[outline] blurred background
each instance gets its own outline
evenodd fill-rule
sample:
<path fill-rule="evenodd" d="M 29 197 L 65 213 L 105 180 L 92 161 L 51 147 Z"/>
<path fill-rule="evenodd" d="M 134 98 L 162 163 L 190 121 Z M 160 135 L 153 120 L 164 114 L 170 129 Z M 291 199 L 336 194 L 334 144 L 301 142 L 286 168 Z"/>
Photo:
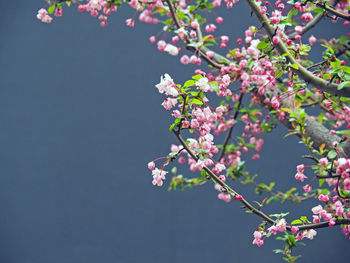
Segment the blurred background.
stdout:
<path fill-rule="evenodd" d="M 37 11 L 46 4 L 41 0 L 1 0 L 0 7 L 2 11 L 0 27 L 1 38 L 0 43 L 0 263 L 54 263 L 165 262 L 169 263 L 218 262 L 282 262 L 281 256 L 272 253 L 272 249 L 280 248 L 283 243 L 270 238 L 261 249 L 252 244 L 253 234 L 261 220 L 255 216 L 242 212 L 238 202 L 227 204 L 217 199 L 212 184 L 184 191 L 168 192 L 166 187 L 155 187 L 151 184 L 152 176 L 146 165 L 155 158 L 167 155 L 171 143 L 178 144 L 168 129 L 171 118 L 161 105 L 162 97 L 153 86 L 159 82 L 161 74 L 168 73 L 180 84 L 192 76 L 194 67 L 180 65 L 179 59 L 157 51 L 156 46 L 149 43 L 148 37 L 160 31 L 161 25 L 153 26 L 136 21 L 135 29 L 126 27 L 124 20 L 135 15 L 131 9 L 124 6 L 111 16 L 107 28 L 100 28 L 98 20 L 85 13 L 79 14 L 75 6 L 63 10 L 64 16 L 47 25 L 36 19 Z M 303 162 L 300 156 L 305 150 L 296 137 L 283 138 L 287 131 L 280 126 L 272 133 L 266 135 L 260 161 L 248 161 L 248 169 L 252 174 L 259 173 L 260 181 L 277 181 L 277 187 L 282 190 L 303 186 L 294 180 L 295 166 Z M 334 260 L 346 260 L 349 243 L 338 227 L 320 230 L 312 242 L 306 241 L 307 247 L 299 247 L 294 253 L 303 255 L 300 261 L 324 263 Z M 245 2 L 241 1 L 230 10 L 221 10 L 225 21 L 218 31 L 234 38 L 244 37 L 244 30 L 256 23 Z M 311 217 L 311 207 L 318 203 L 309 200 L 303 206 L 272 204 L 264 208 L 267 213 L 292 211 L 289 220 L 304 215 Z M 345 30 L 340 23 L 335 24 L 324 21 L 313 34 L 318 37 L 326 37 Z M 244 191 L 253 192 L 253 188 L 240 186 L 237 181 L 233 186 Z M 261 201 L 265 196 L 248 195 L 247 199 Z M 170 173 L 166 182 L 170 181 Z"/>

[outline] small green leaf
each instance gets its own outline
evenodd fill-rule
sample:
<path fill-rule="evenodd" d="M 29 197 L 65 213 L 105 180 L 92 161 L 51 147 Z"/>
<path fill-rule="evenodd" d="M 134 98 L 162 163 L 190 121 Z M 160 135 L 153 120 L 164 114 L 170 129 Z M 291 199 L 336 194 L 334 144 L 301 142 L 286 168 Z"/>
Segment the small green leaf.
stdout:
<path fill-rule="evenodd" d="M 303 222 L 299 219 L 295 219 L 297 220 L 294 220 L 290 223 L 293 225 L 298 224 L 302 224 Z"/>
<path fill-rule="evenodd" d="M 299 69 L 299 66 L 295 63 L 293 64 L 292 64 L 289 66 L 297 70 Z"/>
<path fill-rule="evenodd" d="M 196 75 L 192 77 L 192 79 L 197 80 L 197 81 L 202 78 L 204 77 L 201 75 Z"/>
<path fill-rule="evenodd" d="M 195 83 L 195 81 L 193 80 L 189 80 L 185 82 L 183 86 L 183 87 L 187 88 L 185 87 L 190 87 L 194 85 Z"/>
<path fill-rule="evenodd" d="M 345 86 L 350 85 L 350 81 L 347 81 L 340 83 L 337 88 L 339 90 L 343 89 Z"/>
<path fill-rule="evenodd" d="M 55 10 L 55 5 L 51 5 L 48 9 L 49 14 L 52 14 Z"/>
<path fill-rule="evenodd" d="M 327 157 L 328 155 L 328 159 L 332 159 L 331 160 L 336 158 L 337 156 L 337 152 L 333 150 L 331 150 L 330 152 L 329 150 Z"/>

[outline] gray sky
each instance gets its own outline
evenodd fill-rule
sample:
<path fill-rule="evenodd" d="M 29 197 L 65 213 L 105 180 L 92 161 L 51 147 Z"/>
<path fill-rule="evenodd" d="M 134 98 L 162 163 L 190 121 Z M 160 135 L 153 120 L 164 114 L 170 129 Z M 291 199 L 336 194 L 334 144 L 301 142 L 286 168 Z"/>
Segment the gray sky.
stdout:
<path fill-rule="evenodd" d="M 161 106 L 162 98 L 153 86 L 159 82 L 161 74 L 168 73 L 179 83 L 192 76 L 191 68 L 182 66 L 176 58 L 160 53 L 147 41 L 150 35 L 158 32 L 161 28 L 137 23 L 134 29 L 127 28 L 123 21 L 134 14 L 125 6 L 110 18 L 108 27 L 100 29 L 96 19 L 72 9 L 64 9 L 64 17 L 56 19 L 51 25 L 41 24 L 35 16 L 38 9 L 44 5 L 42 0 L 28 1 L 27 0 L 0 1 L 2 13 L 0 27 L 1 38 L 0 45 L 0 210 L 0 262 L 27 263 L 49 263 L 169 262 L 204 262 L 251 262 L 264 259 L 269 262 L 281 262 L 281 257 L 270 252 L 282 243 L 271 238 L 262 249 L 252 245 L 252 234 L 261 220 L 241 211 L 238 203 L 227 204 L 218 200 L 212 185 L 181 192 L 167 192 L 166 187 L 156 189 L 151 183 L 152 178 L 146 166 L 150 160 L 167 154 L 171 143 L 176 143 L 175 138 L 168 131 L 169 115 Z M 267 135 L 261 161 L 250 162 L 249 170 L 264 176 L 273 176 L 268 181 L 279 180 L 281 189 L 299 185 L 293 178 L 295 166 L 301 162 L 299 156 L 304 150 L 294 137 L 282 138 L 286 131 L 279 127 L 274 133 Z M 315 240 L 296 251 L 303 254 L 302 262 L 325 263 L 335 259 L 341 260 L 349 244 L 338 228 L 328 230 L 320 230 Z M 254 22 L 242 0 L 233 10 L 225 11 L 226 33 L 242 38 L 244 29 Z M 291 206 L 296 216 L 305 215 L 311 216 L 311 211 Z M 267 208 L 267 212 L 285 211 L 285 206 L 275 204 Z M 250 200 L 263 198 L 248 194 Z M 308 202 L 305 207 L 310 208 L 316 202 Z"/>

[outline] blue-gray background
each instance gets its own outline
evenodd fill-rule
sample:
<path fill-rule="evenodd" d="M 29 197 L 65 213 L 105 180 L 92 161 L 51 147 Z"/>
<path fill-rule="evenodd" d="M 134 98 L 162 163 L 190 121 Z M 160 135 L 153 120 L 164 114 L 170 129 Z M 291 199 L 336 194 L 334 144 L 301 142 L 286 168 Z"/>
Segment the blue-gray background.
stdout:
<path fill-rule="evenodd" d="M 56 19 L 51 25 L 42 24 L 35 17 L 37 10 L 43 6 L 43 1 L 1 0 L 0 51 L 0 263 L 65 263 L 82 262 L 86 263 L 133 262 L 251 262 L 256 261 L 281 262 L 281 257 L 270 252 L 282 243 L 269 239 L 263 249 L 252 245 L 252 234 L 261 220 L 241 211 L 237 202 L 227 204 L 218 200 L 212 185 L 182 192 L 167 192 L 166 187 L 158 188 L 151 185 L 151 176 L 146 167 L 147 162 L 168 153 L 170 143 L 177 143 L 167 129 L 170 119 L 167 112 L 160 106 L 161 98 L 154 87 L 162 74 L 169 73 L 179 83 L 191 76 L 193 68 L 181 66 L 178 59 L 158 52 L 148 41 L 149 36 L 158 32 L 160 27 L 138 23 L 135 29 L 126 28 L 124 20 L 134 14 L 126 6 L 109 18 L 108 28 L 100 28 L 96 19 L 86 14 L 78 14 L 75 7 L 64 11 L 64 17 Z M 294 137 L 282 138 L 286 131 L 281 127 L 267 137 L 261 160 L 250 162 L 249 170 L 279 181 L 281 190 L 300 185 L 293 178 L 295 166 L 301 162 L 299 155 L 305 151 Z M 345 259 L 345 249 L 349 249 L 349 242 L 338 229 L 320 230 L 314 241 L 296 251 L 303 254 L 302 262 L 326 262 Z M 243 30 L 256 21 L 250 15 L 244 1 L 225 13 L 225 33 L 236 37 L 243 37 Z M 318 202 L 306 203 L 307 210 L 291 206 L 295 216 L 311 215 L 310 207 Z M 267 208 L 267 212 L 287 211 L 288 207 L 275 204 Z M 324 23 L 322 34 L 340 29 L 336 25 Z M 251 200 L 264 198 L 247 195 Z"/>

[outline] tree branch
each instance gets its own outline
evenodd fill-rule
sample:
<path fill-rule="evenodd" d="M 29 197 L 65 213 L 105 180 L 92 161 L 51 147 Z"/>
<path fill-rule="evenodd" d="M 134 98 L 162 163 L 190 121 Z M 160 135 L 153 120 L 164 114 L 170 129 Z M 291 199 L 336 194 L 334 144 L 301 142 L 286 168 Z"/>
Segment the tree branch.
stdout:
<path fill-rule="evenodd" d="M 227 134 L 224 141 L 222 150 L 221 151 L 217 160 L 220 161 L 220 159 L 224 156 L 225 150 L 226 145 L 227 145 L 232 133 L 234 126 L 232 126 L 227 133 Z M 239 114 L 239 110 L 243 99 L 244 93 L 241 93 L 239 99 L 237 108 L 235 112 L 233 120 L 236 120 Z"/>
<path fill-rule="evenodd" d="M 316 76 L 305 68 L 299 63 L 297 61 L 293 56 L 289 54 L 289 51 L 285 44 L 281 41 L 278 42 L 280 43 L 274 44 L 274 46 L 280 55 L 287 54 L 286 58 L 291 64 L 295 64 L 296 66 L 295 68 L 291 67 L 291 70 L 295 73 L 306 82 L 311 84 L 316 88 L 333 95 L 337 96 L 341 96 L 350 98 L 350 86 L 346 86 L 342 89 L 338 91 L 338 84 L 330 83 Z M 275 29 L 269 23 L 269 21 L 266 15 L 261 14 L 259 7 L 254 0 L 246 0 L 248 4 L 251 8 L 262 25 L 267 33 L 272 43 L 272 39 L 275 34 Z"/>
<path fill-rule="evenodd" d="M 315 16 L 313 20 L 309 21 L 303 28 L 301 34 L 299 34 L 295 32 L 291 34 L 288 36 L 290 39 L 294 39 L 297 35 L 302 35 L 304 34 L 317 25 L 327 13 L 326 12 L 324 13 L 320 13 Z"/>
<path fill-rule="evenodd" d="M 246 200 L 242 197 L 241 201 L 239 202 L 243 203 L 246 208 L 253 213 L 259 216 L 268 222 L 269 223 L 274 225 L 275 221 L 258 209 L 254 207 Z M 219 177 L 208 168 L 209 167 L 204 166 L 203 170 L 207 172 L 212 179 L 227 191 L 232 194 L 236 196 L 240 195 L 236 192 L 236 191 L 229 187 L 226 183 L 219 179 Z M 192 151 L 188 146 L 182 137 L 179 131 L 173 131 L 176 137 L 182 145 L 194 160 L 198 161 L 199 159 Z"/>

